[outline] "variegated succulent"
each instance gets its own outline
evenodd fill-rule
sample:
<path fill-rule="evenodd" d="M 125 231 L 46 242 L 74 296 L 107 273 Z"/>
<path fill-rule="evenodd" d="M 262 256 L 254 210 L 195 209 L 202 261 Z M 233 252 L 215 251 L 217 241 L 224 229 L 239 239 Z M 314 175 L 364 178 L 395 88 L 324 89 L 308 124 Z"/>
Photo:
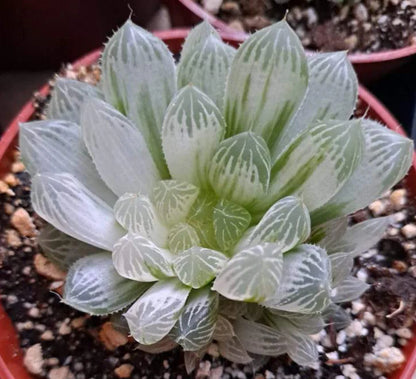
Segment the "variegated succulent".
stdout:
<path fill-rule="evenodd" d="M 223 42 L 216 31 L 205 22 L 191 31 L 185 42 L 178 65 L 164 43 L 129 20 L 106 44 L 101 59 L 102 79 L 97 87 L 67 79 L 58 79 L 48 110 L 48 120 L 20 125 L 20 146 L 23 159 L 32 178 L 32 202 L 35 210 L 47 223 L 38 240 L 46 256 L 68 271 L 62 302 L 94 316 L 122 312 L 131 334 L 144 351 L 160 352 L 182 345 L 189 369 L 212 341 L 217 341 L 220 353 L 233 362 L 248 363 L 257 355 L 273 356 L 285 353 L 301 365 L 311 365 L 317 360 L 318 352 L 309 336 L 321 330 L 327 322 L 345 323 L 345 314 L 337 304 L 358 297 L 368 286 L 350 275 L 354 257 L 377 242 L 389 221 L 385 218 L 374 219 L 349 227 L 347 215 L 369 204 L 402 178 L 411 164 L 412 142 L 369 119 L 351 119 L 357 99 L 357 79 L 344 52 L 306 56 L 300 42 L 285 20 L 251 35 L 237 50 Z"/>

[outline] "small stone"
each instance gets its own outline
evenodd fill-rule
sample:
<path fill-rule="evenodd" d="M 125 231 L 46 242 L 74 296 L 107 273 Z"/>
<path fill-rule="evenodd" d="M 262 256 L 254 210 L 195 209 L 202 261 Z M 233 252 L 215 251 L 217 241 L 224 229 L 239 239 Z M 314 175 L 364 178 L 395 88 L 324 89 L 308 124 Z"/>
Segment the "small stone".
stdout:
<path fill-rule="evenodd" d="M 72 373 L 70 373 L 69 369 L 67 366 L 63 366 L 63 367 L 54 368 L 49 372 L 48 377 L 50 379 L 69 379 L 71 376 L 72 378 Z"/>
<path fill-rule="evenodd" d="M 211 369 L 209 379 L 221 379 L 223 375 L 223 366 L 218 366 L 218 367 Z"/>
<path fill-rule="evenodd" d="M 51 262 L 44 256 L 39 253 L 35 255 L 34 260 L 34 265 L 37 272 L 41 275 L 53 280 L 58 280 L 56 281 L 64 280 L 66 277 L 66 273 L 61 270 Z"/>
<path fill-rule="evenodd" d="M 368 324 L 374 326 L 376 323 L 376 319 L 374 315 L 370 312 L 364 312 L 363 316 L 363 320 Z"/>
<path fill-rule="evenodd" d="M 406 346 L 408 341 L 408 340 L 403 338 L 399 338 L 398 340 L 398 344 L 401 346 Z"/>
<path fill-rule="evenodd" d="M 393 191 L 390 196 L 390 200 L 395 210 L 399 210 L 403 208 L 407 201 L 406 196 L 406 190 L 404 189 L 399 189 Z"/>
<path fill-rule="evenodd" d="M 16 173 L 23 172 L 25 170 L 25 166 L 24 166 L 23 162 L 14 162 L 11 167 L 11 169 L 12 173 Z"/>
<path fill-rule="evenodd" d="M 20 331 L 25 330 L 29 330 L 33 329 L 34 325 L 32 321 L 28 320 L 30 321 L 20 322 L 16 324 L 18 330 Z"/>
<path fill-rule="evenodd" d="M 332 351 L 334 352 L 330 352 L 326 354 L 327 358 L 330 360 L 337 360 L 339 359 L 339 355 L 337 351 Z"/>
<path fill-rule="evenodd" d="M 305 14 L 307 22 L 308 27 L 312 27 L 313 25 L 317 24 L 318 20 L 318 16 L 315 9 L 313 7 L 309 7 L 305 10 Z"/>
<path fill-rule="evenodd" d="M 400 0 L 390 0 L 390 3 L 394 5 L 395 6 L 397 6 L 399 4 Z"/>
<path fill-rule="evenodd" d="M 21 246 L 22 244 L 22 242 L 16 230 L 12 229 L 8 229 L 5 233 L 7 242 L 8 245 L 13 248 L 17 248 Z"/>
<path fill-rule="evenodd" d="M 50 341 L 54 339 L 54 336 L 51 330 L 46 330 L 46 331 L 42 333 L 40 337 L 42 341 L 43 340 L 46 341 Z"/>
<path fill-rule="evenodd" d="M 42 372 L 44 362 L 42 354 L 42 350 L 40 342 L 36 344 L 31 346 L 26 350 L 23 361 L 24 365 L 30 373 L 36 375 L 40 375 Z"/>
<path fill-rule="evenodd" d="M 358 21 L 364 22 L 368 20 L 368 11 L 366 7 L 363 3 L 358 3 L 354 8 L 354 15 Z"/>
<path fill-rule="evenodd" d="M 237 19 L 232 21 L 227 25 L 231 28 L 239 32 L 244 32 L 245 30 L 243 23 L 239 20 L 238 21 Z"/>
<path fill-rule="evenodd" d="M 336 341 L 338 345 L 341 345 L 345 342 L 346 338 L 346 334 L 344 330 L 342 330 L 338 332 L 337 335 Z"/>
<path fill-rule="evenodd" d="M 163 360 L 163 365 L 166 370 L 169 369 L 170 366 L 168 360 L 164 359 L 166 360 Z"/>
<path fill-rule="evenodd" d="M 387 347 L 373 354 L 369 353 L 364 356 L 364 363 L 369 366 L 372 366 L 379 370 L 382 373 L 389 373 L 394 371 L 402 365 L 405 360 L 405 358 L 401 350 L 395 347 Z"/>
<path fill-rule="evenodd" d="M 124 345 L 128 342 L 128 337 L 113 328 L 111 322 L 105 322 L 102 326 L 99 332 L 99 337 L 101 341 L 105 346 L 109 350 L 114 350 L 118 347 Z"/>
<path fill-rule="evenodd" d="M 356 373 L 356 368 L 351 364 L 345 364 L 344 366 L 343 364 L 342 371 L 343 375 L 344 375 L 348 378 L 352 379 L 357 377 L 359 378 Z"/>
<path fill-rule="evenodd" d="M 15 209 L 13 205 L 9 203 L 5 203 L 4 206 L 4 211 L 7 215 L 11 215 L 14 211 Z"/>
<path fill-rule="evenodd" d="M 69 319 L 67 319 L 61 324 L 58 330 L 58 333 L 61 335 L 66 335 L 70 334 L 72 330 L 70 326 L 68 325 L 69 323 Z"/>
<path fill-rule="evenodd" d="M 411 6 L 412 6 L 411 2 L 407 0 L 403 0 L 405 1 L 402 1 L 400 6 L 402 10 L 403 9 L 404 10 Z"/>
<path fill-rule="evenodd" d="M 377 200 L 375 201 L 369 205 L 369 208 L 373 215 L 375 216 L 379 216 L 385 213 L 386 209 L 386 205 L 381 200 Z"/>
<path fill-rule="evenodd" d="M 196 373 L 195 378 L 197 379 L 201 379 L 209 377 L 211 366 L 211 362 L 206 360 L 200 362 L 198 370 Z"/>
<path fill-rule="evenodd" d="M 202 3 L 203 6 L 205 10 L 212 14 L 216 15 L 218 13 L 221 6 L 223 2 L 223 0 L 203 0 Z"/>
<path fill-rule="evenodd" d="M 402 234 L 407 238 L 412 238 L 416 237 L 416 225 L 414 224 L 406 224 L 401 230 Z"/>
<path fill-rule="evenodd" d="M 377 21 L 377 22 L 379 25 L 383 25 L 383 24 L 387 23 L 387 22 L 389 18 L 387 15 L 383 15 L 379 17 Z"/>
<path fill-rule="evenodd" d="M 78 329 L 84 326 L 87 318 L 83 316 L 76 318 L 71 321 L 71 325 L 74 329 Z"/>
<path fill-rule="evenodd" d="M 59 363 L 59 359 L 55 357 L 52 357 L 45 360 L 46 365 L 51 366 L 57 366 Z"/>
<path fill-rule="evenodd" d="M 11 187 L 14 187 L 18 185 L 19 183 L 19 181 L 16 176 L 10 173 L 6 175 L 3 180 Z"/>
<path fill-rule="evenodd" d="M 121 365 L 114 370 L 115 375 L 120 378 L 130 378 L 131 374 L 134 369 L 134 366 L 126 363 Z"/>
<path fill-rule="evenodd" d="M 395 333 L 398 337 L 408 339 L 412 338 L 412 331 L 408 328 L 398 328 Z"/>
<path fill-rule="evenodd" d="M 227 2 L 222 4 L 221 9 L 222 11 L 231 15 L 236 16 L 240 14 L 241 13 L 239 4 L 237 2 L 231 1 L 232 2 Z"/>
<path fill-rule="evenodd" d="M 339 16 L 340 20 L 345 20 L 348 16 L 349 15 L 350 7 L 349 5 L 346 5 L 342 7 L 339 13 Z"/>
<path fill-rule="evenodd" d="M 207 353 L 213 357 L 218 358 L 220 355 L 218 347 L 218 345 L 214 343 L 211 343 L 208 348 L 208 349 Z"/>
<path fill-rule="evenodd" d="M 14 193 L 10 188 L 7 183 L 2 180 L 0 180 L 0 194 L 6 194 L 10 196 L 14 196 Z"/>
<path fill-rule="evenodd" d="M 10 219 L 12 226 L 16 228 L 22 236 L 28 237 L 32 237 L 36 235 L 36 228 L 28 212 L 23 208 L 18 208 L 13 214 Z"/>
<path fill-rule="evenodd" d="M 18 302 L 18 300 L 17 296 L 13 295 L 8 295 L 7 298 L 7 303 L 11 305 L 14 304 Z"/>
<path fill-rule="evenodd" d="M 363 328 L 363 327 L 360 321 L 356 319 L 357 320 L 353 320 L 349 326 L 345 329 L 345 331 L 348 337 L 352 338 L 353 337 L 359 336 L 362 334 Z"/>
<path fill-rule="evenodd" d="M 346 38 L 345 39 L 344 41 L 347 46 L 349 50 L 354 50 L 358 43 L 358 37 L 354 34 L 352 34 L 352 35 Z"/>
<path fill-rule="evenodd" d="M 352 314 L 356 315 L 365 309 L 365 304 L 364 304 L 359 300 L 352 302 Z"/>
<path fill-rule="evenodd" d="M 40 310 L 36 307 L 32 307 L 34 308 L 29 309 L 28 314 L 30 317 L 35 318 L 39 318 L 40 316 Z"/>
<path fill-rule="evenodd" d="M 379 338 L 378 338 L 375 347 L 374 345 L 374 349 L 375 351 L 380 350 L 385 348 L 390 347 L 394 344 L 394 339 L 389 335 L 384 335 Z"/>
<path fill-rule="evenodd" d="M 392 262 L 392 267 L 400 273 L 406 272 L 408 268 L 407 264 L 404 262 L 400 260 L 396 260 Z"/>
<path fill-rule="evenodd" d="M 399 212 L 397 212 L 392 215 L 393 218 L 395 223 L 400 223 L 406 220 L 406 216 L 405 212 L 401 211 Z"/>

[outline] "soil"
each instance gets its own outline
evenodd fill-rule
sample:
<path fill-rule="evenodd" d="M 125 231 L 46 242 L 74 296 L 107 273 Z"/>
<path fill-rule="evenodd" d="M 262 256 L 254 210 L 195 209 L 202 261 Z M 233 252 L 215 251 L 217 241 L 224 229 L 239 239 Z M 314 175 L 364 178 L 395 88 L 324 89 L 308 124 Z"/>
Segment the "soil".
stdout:
<path fill-rule="evenodd" d="M 416 312 L 416 207 L 408 201 L 406 190 L 400 186 L 351 217 L 352 224 L 373 217 L 392 215 L 392 223 L 379 244 L 356 259 L 354 270 L 355 276 L 373 285 L 359 300 L 344 305 L 354 321 L 349 327 L 337 332 L 331 325 L 314 337 L 320 353 L 320 365 L 315 369 L 300 367 L 284 356 L 254 365 L 235 365 L 219 357 L 215 343 L 211 345 L 208 353 L 201 361 L 195 373 L 187 376 L 182 352 L 178 349 L 170 352 L 156 355 L 148 354 L 136 349 L 136 344 L 125 335 L 112 327 L 108 318 L 91 317 L 74 310 L 60 302 L 59 296 L 65 277 L 64 273 L 45 260 L 36 243 L 36 236 L 43 222 L 33 211 L 30 202 L 30 180 L 16 152 L 16 162 L 12 165 L 10 173 L 0 181 L 0 300 L 15 325 L 24 354 L 24 362 L 29 371 L 39 377 L 54 379 L 120 378 L 149 379 L 211 378 L 266 379 L 295 377 L 304 379 L 321 378 L 381 379 L 405 361 L 400 349 L 412 338 L 412 327 Z M 61 75 L 95 83 L 100 75 L 95 66 L 75 72 L 71 67 L 62 70 Z M 35 96 L 37 110 L 35 118 L 42 118 L 47 98 Z"/>
<path fill-rule="evenodd" d="M 305 48 L 322 51 L 348 50 L 352 52 L 363 52 L 368 53 L 401 48 L 416 43 L 416 0 L 291 0 L 287 1 L 273 0 L 195 0 L 212 13 L 227 23 L 236 30 L 250 32 L 260 29 L 282 19 L 288 10 L 286 18 L 301 40 Z"/>

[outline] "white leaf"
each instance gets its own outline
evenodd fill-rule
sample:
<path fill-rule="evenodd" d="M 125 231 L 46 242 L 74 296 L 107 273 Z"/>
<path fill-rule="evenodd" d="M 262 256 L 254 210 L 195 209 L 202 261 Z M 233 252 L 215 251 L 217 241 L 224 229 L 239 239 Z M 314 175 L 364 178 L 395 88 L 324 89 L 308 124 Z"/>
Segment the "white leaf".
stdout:
<path fill-rule="evenodd" d="M 135 193 L 140 192 L 148 194 L 159 177 L 158 171 L 143 137 L 130 121 L 110 105 L 100 100 L 91 99 L 82 107 L 81 124 L 84 141 L 101 176 L 110 189 L 119 196 L 129 192 Z"/>
<path fill-rule="evenodd" d="M 77 80 L 58 77 L 55 82 L 54 88 L 51 94 L 50 102 L 47 108 L 46 115 L 48 119 L 63 120 L 72 121 L 79 124 L 82 104 L 89 98 L 102 98 L 102 94 L 97 87 L 91 85 Z"/>
<path fill-rule="evenodd" d="M 140 297 L 130 308 L 124 315 L 128 322 L 131 333 L 134 339 L 142 344 L 148 345 L 153 344 L 159 341 L 169 333 L 179 318 L 188 296 L 191 289 L 185 286 L 176 279 L 168 279 L 170 280 L 160 281 L 155 284 Z"/>
<path fill-rule="evenodd" d="M 330 262 L 325 251 L 317 246 L 309 245 L 301 245 L 283 255 L 283 264 L 282 275 L 279 286 L 272 299 L 263 303 L 267 307 L 291 312 L 306 313 L 314 313 L 322 311 L 329 303 Z"/>
<path fill-rule="evenodd" d="M 178 346 L 178 344 L 169 337 L 164 337 L 163 339 L 159 341 L 154 344 L 148 345 L 138 344 L 137 349 L 146 352 L 150 354 L 158 354 L 170 351 Z"/>
<path fill-rule="evenodd" d="M 139 234 L 152 240 L 160 247 L 164 247 L 167 243 L 168 230 L 167 229 L 160 220 L 155 210 L 153 205 L 148 197 L 139 194 L 127 193 L 120 197 L 117 201 L 114 207 L 114 214 L 117 221 L 126 229 L 130 232 L 135 234 Z"/>
<path fill-rule="evenodd" d="M 169 249 L 172 253 L 176 254 L 182 251 L 189 249 L 194 246 L 200 246 L 200 241 L 198 235 L 195 229 L 190 225 L 186 223 L 179 223 L 172 227 L 170 230 L 168 238 L 168 245 Z"/>
<path fill-rule="evenodd" d="M 22 159 L 25 164 L 26 170 L 33 176 L 39 173 L 42 174 L 50 173 L 55 174 L 67 173 L 71 174 L 84 184 L 89 190 L 112 206 L 116 200 L 115 195 L 109 190 L 100 177 L 88 152 L 82 140 L 82 135 L 80 127 L 75 123 L 67 121 L 54 120 L 52 121 L 38 121 L 20 124 L 19 143 Z"/>
<path fill-rule="evenodd" d="M 225 297 L 232 300 L 251 302 L 261 302 L 270 299 L 275 293 L 277 288 L 281 282 L 283 261 L 283 257 L 279 244 L 273 243 L 265 243 L 247 248 L 238 253 L 229 261 L 225 267 L 217 277 L 213 286 L 213 290 L 215 290 Z"/>
<path fill-rule="evenodd" d="M 270 156 L 269 151 L 265 142 L 261 137 L 256 135 L 251 132 L 246 132 L 234 136 L 223 141 L 220 145 L 212 160 L 209 175 L 210 182 L 217 195 L 232 201 L 243 206 L 248 206 L 252 204 L 255 199 L 262 196 L 268 188 L 270 176 Z"/>
<path fill-rule="evenodd" d="M 337 286 L 333 289 L 331 299 L 335 303 L 340 303 L 354 300 L 358 298 L 371 286 L 353 276 L 350 276 L 345 279 Z"/>
<path fill-rule="evenodd" d="M 263 137 L 270 147 L 275 143 L 279 135 L 302 100 L 306 90 L 308 81 L 308 66 L 302 45 L 294 32 L 284 20 L 259 31 L 248 38 L 239 48 L 231 66 L 230 73 L 226 87 L 225 106 L 225 118 L 228 126 L 227 137 L 249 130 Z"/>
<path fill-rule="evenodd" d="M 163 124 L 162 135 L 162 142 L 163 150 L 170 173 L 174 179 L 186 181 L 203 187 L 207 186 L 207 177 L 209 165 L 215 152 L 225 133 L 225 122 L 219 110 L 213 101 L 193 85 L 189 85 L 179 91 L 167 109 Z"/>
<path fill-rule="evenodd" d="M 226 317 L 219 315 L 218 316 L 213 336 L 213 339 L 217 341 L 226 341 L 234 337 L 235 335 L 234 329 L 231 323 Z"/>
<path fill-rule="evenodd" d="M 101 65 L 102 72 L 101 83 L 106 100 L 114 106 L 122 113 L 132 120 L 143 136 L 162 177 L 167 178 L 168 174 L 161 147 L 160 132 L 165 112 L 176 90 L 175 65 L 172 55 L 164 43 L 147 31 L 135 25 L 129 19 L 113 36 L 106 45 L 102 54 Z"/>
<path fill-rule="evenodd" d="M 169 277 L 173 277 L 174 275 L 171 265 L 172 263 L 172 257 L 169 251 L 162 249 L 157 246 L 150 240 L 138 234 L 129 233 L 115 243 L 112 255 L 114 266 L 118 273 L 123 277 L 142 282 L 150 282 Z"/>
<path fill-rule="evenodd" d="M 79 259 L 69 270 L 66 279 L 63 297 L 63 302 L 78 310 L 95 315 L 104 315 L 112 313 L 122 309 L 131 303 L 136 299 L 148 288 L 148 284 L 131 281 L 124 278 L 118 275 L 113 266 L 110 253 L 105 252 L 92 255 Z"/>
<path fill-rule="evenodd" d="M 212 339 L 217 318 L 218 308 L 218 294 L 211 292 L 209 286 L 198 290 L 192 291 L 178 321 L 173 329 L 171 333 L 177 343 L 180 344 L 185 351 L 194 351 L 205 347 Z"/>
<path fill-rule="evenodd" d="M 199 189 L 193 185 L 189 183 L 173 180 L 164 180 L 157 183 L 153 189 L 153 200 L 157 211 L 160 217 L 169 225 L 173 225 L 184 221 L 197 197 L 199 193 Z"/>
<path fill-rule="evenodd" d="M 411 164 L 413 155 L 413 142 L 409 139 L 389 130 L 378 123 L 367 119 L 363 119 L 362 124 L 365 140 L 365 148 L 362 161 L 349 179 L 332 199 L 319 209 L 317 209 L 311 214 L 312 224 L 317 225 L 331 219 L 351 213 L 367 205 L 380 196 L 388 189 L 398 182 L 407 172 Z"/>
<path fill-rule="evenodd" d="M 174 261 L 173 266 L 175 272 L 179 280 L 186 285 L 195 288 L 200 288 L 212 281 L 225 265 L 228 259 L 225 255 L 217 251 L 196 246 L 195 246 L 178 254 Z"/>
<path fill-rule="evenodd" d="M 252 358 L 248 354 L 246 350 L 236 336 L 230 339 L 225 341 L 218 341 L 218 348 L 221 355 L 229 361 L 241 364 L 246 364 L 251 362 Z"/>
<path fill-rule="evenodd" d="M 88 244 L 107 250 L 111 250 L 114 244 L 124 233 L 122 229 L 117 223 L 113 215 L 112 209 L 98 197 L 90 191 L 74 177 L 68 174 L 49 174 L 41 175 L 37 174 L 32 178 L 31 199 L 33 207 L 37 214 L 58 229 L 67 234 Z"/>
<path fill-rule="evenodd" d="M 353 267 L 354 263 L 353 255 L 350 253 L 345 253 L 341 252 L 339 253 L 329 254 L 329 258 L 331 262 L 332 282 L 332 287 L 335 287 L 340 284 L 343 280 L 349 276 Z"/>

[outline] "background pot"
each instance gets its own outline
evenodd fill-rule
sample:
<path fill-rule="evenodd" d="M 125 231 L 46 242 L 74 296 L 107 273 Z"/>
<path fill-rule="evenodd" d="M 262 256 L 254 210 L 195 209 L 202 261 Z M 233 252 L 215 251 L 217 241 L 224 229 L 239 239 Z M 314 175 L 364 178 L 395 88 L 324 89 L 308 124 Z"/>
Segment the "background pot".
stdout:
<path fill-rule="evenodd" d="M 389 50 L 376 53 L 354 53 L 348 55 L 350 60 L 353 64 L 361 83 L 369 83 L 379 78 L 404 64 L 411 56 L 416 54 L 416 44 L 410 46 L 394 50 Z M 219 30 L 231 35 L 235 35 L 235 38 L 241 41 L 247 38 L 248 34 L 237 31 L 231 28 L 224 22 L 206 11 L 193 0 L 161 0 L 165 3 L 169 10 L 173 27 L 187 27 L 192 26 L 204 20 L 208 21 Z"/>
<path fill-rule="evenodd" d="M 17 336 L 11 321 L 0 302 L 0 379 L 27 379 L 31 378 L 23 366 L 21 353 Z M 17 146 L 18 130 L 19 123 L 28 121 L 34 112 L 32 102 L 28 102 L 10 125 L 0 141 L 0 177 L 10 169 L 13 152 Z M 380 121 L 390 129 L 403 135 L 407 135 L 400 125 L 384 106 L 364 88 L 359 87 L 359 97 L 362 103 L 363 109 L 367 110 L 368 117 Z M 392 375 L 390 379 L 411 379 L 416 367 L 416 335 L 408 343 L 403 351 L 406 356 L 406 363 L 400 370 Z M 173 53 L 179 53 L 185 38 L 189 31 L 185 29 L 169 30 L 154 33 L 165 42 Z M 414 199 L 416 200 L 416 156 L 414 153 L 413 164 L 405 181 L 405 185 Z M 73 63 L 75 67 L 90 65 L 96 62 L 100 55 L 100 50 L 96 50 Z M 239 39 L 232 35 L 222 33 L 223 39 L 233 45 L 238 47 Z M 49 86 L 44 86 L 39 92 L 44 95 L 48 94 Z"/>

